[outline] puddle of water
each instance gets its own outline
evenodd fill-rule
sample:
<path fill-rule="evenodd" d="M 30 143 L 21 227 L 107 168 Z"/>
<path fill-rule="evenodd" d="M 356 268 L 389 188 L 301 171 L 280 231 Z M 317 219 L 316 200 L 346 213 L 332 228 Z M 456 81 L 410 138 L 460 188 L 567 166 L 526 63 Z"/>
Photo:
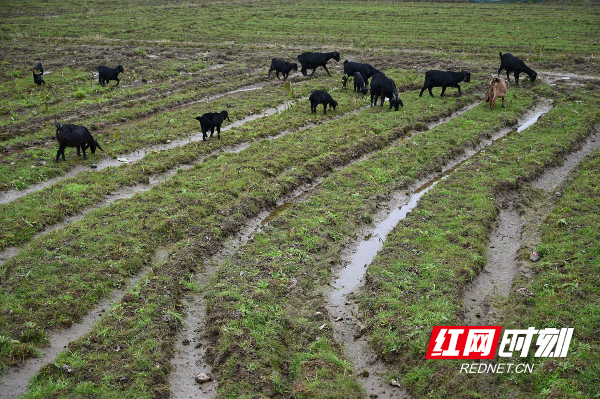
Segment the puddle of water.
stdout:
<path fill-rule="evenodd" d="M 332 285 L 336 289 L 332 293 L 329 299 L 330 304 L 343 305 L 346 300 L 346 296 L 358 286 L 364 275 L 367 267 L 372 261 L 382 247 L 388 235 L 399 222 L 405 218 L 407 214 L 415 208 L 421 197 L 435 186 L 436 182 L 428 183 L 428 186 L 413 194 L 405 205 L 395 209 L 367 236 L 369 239 L 363 241 L 359 244 L 351 261 L 343 270 Z"/>
<path fill-rule="evenodd" d="M 284 211 L 289 208 L 293 205 L 293 202 L 287 202 L 275 208 L 265 219 L 261 221 L 260 225 L 263 226 L 267 224 L 272 220 L 275 218 Z"/>
<path fill-rule="evenodd" d="M 0 386 L 2 386 L 2 398 L 15 398 L 27 391 L 30 379 L 46 364 L 54 361 L 57 355 L 67 348 L 69 343 L 81 337 L 90 331 L 92 327 L 101 317 L 107 313 L 113 303 L 121 298 L 132 287 L 144 278 L 152 267 L 146 267 L 128 282 L 124 288 L 113 291 L 109 298 L 100 301 L 97 306 L 84 317 L 80 323 L 74 324 L 68 328 L 64 329 L 48 334 L 48 338 L 50 345 L 39 349 L 40 357 L 26 360 L 22 366 L 18 367 L 9 367 L 7 373 L 0 375 Z M 164 262 L 167 258 L 171 249 L 162 247 L 157 249 L 152 261 L 153 265 Z"/>
<path fill-rule="evenodd" d="M 544 101 L 541 106 L 538 107 L 538 109 L 528 116 L 525 122 L 519 125 L 519 127 L 515 131 L 520 132 L 526 129 L 538 121 L 541 116 L 548 112 L 551 109 L 552 105 L 549 101 Z"/>
<path fill-rule="evenodd" d="M 404 205 L 390 213 L 386 219 L 378 225 L 369 236 L 369 240 L 361 242 L 349 265 L 345 267 L 343 271 L 333 285 L 336 289 L 331 298 L 331 302 L 339 304 L 343 302 L 345 296 L 356 288 L 364 275 L 366 269 L 382 246 L 388 234 L 398 222 L 405 218 L 408 213 L 416 206 L 420 198 L 441 180 L 445 178 L 451 174 L 469 159 L 478 154 L 484 149 L 499 140 L 506 137 L 515 130 L 511 128 L 506 128 L 495 133 L 491 139 L 484 140 L 476 147 L 465 152 L 463 156 L 446 165 L 442 173 L 427 181 L 418 187 Z M 537 121 L 540 117 L 551 109 L 551 103 L 547 101 L 542 101 L 535 110 L 527 113 L 519 119 L 517 131 L 522 131 Z"/>
<path fill-rule="evenodd" d="M 551 79 L 544 79 L 553 82 L 559 80 L 568 80 L 572 79 L 587 80 L 600 80 L 600 76 L 585 75 L 581 75 L 567 72 L 558 72 L 540 71 L 539 73 L 543 76 L 549 77 Z"/>

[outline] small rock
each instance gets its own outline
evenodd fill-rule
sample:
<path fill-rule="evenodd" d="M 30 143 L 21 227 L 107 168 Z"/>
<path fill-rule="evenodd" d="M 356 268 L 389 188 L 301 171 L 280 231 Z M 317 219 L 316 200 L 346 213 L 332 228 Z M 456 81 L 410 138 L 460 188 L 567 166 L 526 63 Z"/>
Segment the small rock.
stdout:
<path fill-rule="evenodd" d="M 354 338 L 355 340 L 360 338 L 364 335 L 367 330 L 367 326 L 361 323 L 358 323 L 357 327 L 357 331 L 354 335 Z"/>
<path fill-rule="evenodd" d="M 135 301 L 135 296 L 129 292 L 125 294 L 124 295 L 122 298 L 122 302 L 131 302 Z"/>
<path fill-rule="evenodd" d="M 378 395 L 376 394 L 371 394 L 370 393 L 369 398 L 374 399 L 378 398 Z"/>
<path fill-rule="evenodd" d="M 320 326 L 319 329 L 320 330 L 322 330 L 327 327 L 327 324 L 324 324 Z"/>
<path fill-rule="evenodd" d="M 171 320 L 171 316 L 169 315 L 163 315 L 161 319 L 164 322 L 169 323 Z"/>
<path fill-rule="evenodd" d="M 187 346 L 188 345 L 190 344 L 189 338 L 188 340 L 187 338 L 183 340 L 182 343 L 182 344 Z"/>
<path fill-rule="evenodd" d="M 201 347 L 202 345 L 202 343 L 200 342 L 196 344 L 195 347 L 197 349 Z"/>
<path fill-rule="evenodd" d="M 540 256 L 538 252 L 534 251 L 530 254 L 530 260 L 533 262 L 537 262 L 540 258 Z"/>
<path fill-rule="evenodd" d="M 396 380 L 395 379 L 390 381 L 389 385 L 395 387 L 402 388 L 401 384 Z"/>
<path fill-rule="evenodd" d="M 535 295 L 532 291 L 527 288 L 523 287 L 516 290 L 519 293 L 525 296 L 532 297 L 536 296 Z"/>
<path fill-rule="evenodd" d="M 318 311 L 314 313 L 314 316 L 319 316 L 323 314 L 322 312 Z"/>
<path fill-rule="evenodd" d="M 196 375 L 195 379 L 198 384 L 202 384 L 208 382 L 212 379 L 210 375 L 205 373 L 200 373 Z"/>
<path fill-rule="evenodd" d="M 96 164 L 92 164 L 89 166 L 93 169 L 95 169 L 99 166 Z"/>
<path fill-rule="evenodd" d="M 342 319 L 344 318 L 340 316 L 340 317 L 335 318 L 334 321 L 337 322 L 344 320 Z"/>
<path fill-rule="evenodd" d="M 60 367 L 68 373 L 72 373 L 73 371 L 72 367 L 68 366 L 70 365 L 64 364 Z"/>

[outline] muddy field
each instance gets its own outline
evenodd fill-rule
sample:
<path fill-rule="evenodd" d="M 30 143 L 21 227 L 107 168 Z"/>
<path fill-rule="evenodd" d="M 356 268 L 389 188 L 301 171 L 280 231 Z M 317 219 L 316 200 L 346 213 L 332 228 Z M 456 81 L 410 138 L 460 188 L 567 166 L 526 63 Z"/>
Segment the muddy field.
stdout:
<path fill-rule="evenodd" d="M 0 6 L 0 43 L 3 51 L 0 86 L 0 398 L 451 398 L 594 397 L 600 390 L 599 278 L 600 64 L 598 57 L 600 9 L 596 4 L 524 3 L 498 5 L 465 3 L 315 2 L 168 2 L 36 3 L 25 0 Z M 533 373 L 460 374 L 461 360 L 425 360 L 433 326 L 493 326 L 516 329 L 575 328 L 567 358 L 496 358 L 490 361 L 534 364 Z M 342 89 L 343 60 L 368 62 L 394 80 L 404 105 L 398 112 L 370 105 L 370 98 Z M 524 73 L 519 86 L 511 75 L 504 109 L 499 100 L 492 111 L 484 100 L 490 79 L 498 74 L 499 52 L 512 52 L 538 73 L 534 82 Z M 329 60 L 330 77 L 321 67 L 310 77 L 294 71 L 286 82 L 267 74 L 273 56 L 293 62 L 303 51 L 340 52 L 340 62 Z M 65 151 L 66 161 L 56 162 L 56 123 L 85 125 L 103 148 L 83 159 L 70 147 Z M 425 70 L 470 70 L 471 82 L 461 82 L 462 97 L 454 87 L 419 96 Z M 196 115 L 224 110 L 230 114 L 220 133 L 204 141 Z M 337 109 L 311 114 L 308 96 L 315 89 L 328 91 L 338 103 Z M 99 86 L 97 65 L 124 66 L 119 85 Z M 33 84 L 32 67 L 42 61 L 46 85 Z"/>

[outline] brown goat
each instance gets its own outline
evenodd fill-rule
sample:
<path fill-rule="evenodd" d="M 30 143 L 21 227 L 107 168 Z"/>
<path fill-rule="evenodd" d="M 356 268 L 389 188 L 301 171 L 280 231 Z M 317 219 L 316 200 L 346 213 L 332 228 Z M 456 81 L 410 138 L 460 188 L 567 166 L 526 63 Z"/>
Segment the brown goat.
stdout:
<path fill-rule="evenodd" d="M 502 108 L 504 108 L 504 102 L 507 89 L 507 85 L 503 78 L 499 77 L 495 77 L 490 81 L 488 89 L 488 93 L 486 95 L 485 101 L 490 103 L 490 109 L 493 109 L 497 98 L 502 98 Z"/>

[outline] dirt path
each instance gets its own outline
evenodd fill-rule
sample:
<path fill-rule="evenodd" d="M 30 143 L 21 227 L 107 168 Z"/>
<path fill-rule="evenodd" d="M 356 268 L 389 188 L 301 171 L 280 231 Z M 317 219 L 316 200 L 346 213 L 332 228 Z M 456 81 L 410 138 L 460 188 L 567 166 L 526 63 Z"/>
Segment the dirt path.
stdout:
<path fill-rule="evenodd" d="M 148 274 L 153 265 L 157 265 L 164 262 L 168 257 L 170 252 L 170 248 L 158 248 L 152 261 L 151 265 L 145 268 L 134 277 L 130 279 L 124 288 L 115 291 L 107 298 L 100 301 L 97 306 L 86 315 L 80 323 L 74 324 L 69 328 L 56 331 L 48 335 L 49 345 L 39 349 L 40 356 L 36 358 L 28 358 L 21 367 L 9 367 L 8 373 L 0 375 L 0 386 L 2 386 L 2 398 L 13 399 L 27 391 L 30 379 L 46 364 L 53 362 L 57 355 L 68 348 L 69 343 L 80 338 L 89 332 L 94 324 L 104 315 L 108 312 L 114 303 L 118 303 L 125 294 Z"/>

